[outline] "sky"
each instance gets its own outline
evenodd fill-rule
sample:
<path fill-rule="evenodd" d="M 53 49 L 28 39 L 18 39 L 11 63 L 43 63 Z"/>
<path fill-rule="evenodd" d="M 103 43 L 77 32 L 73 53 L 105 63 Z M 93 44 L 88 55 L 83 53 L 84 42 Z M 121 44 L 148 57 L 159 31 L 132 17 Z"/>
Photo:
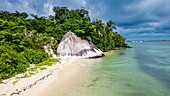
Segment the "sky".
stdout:
<path fill-rule="evenodd" d="M 0 10 L 3 10 L 13 12 L 17 10 L 17 11 L 21 12 L 25 12 L 29 14 L 35 14 L 39 16 L 45 16 L 54 15 L 53 8 L 55 6 L 59 6 L 61 7 L 66 6 L 70 9 L 74 9 L 81 8 L 81 6 L 85 7 L 89 12 L 91 19 L 96 18 L 100 19 L 104 22 L 106 22 L 110 20 L 114 21 L 117 28 L 118 29 L 113 31 L 116 31 L 122 35 L 128 40 L 170 40 L 170 0 L 0 0 Z"/>

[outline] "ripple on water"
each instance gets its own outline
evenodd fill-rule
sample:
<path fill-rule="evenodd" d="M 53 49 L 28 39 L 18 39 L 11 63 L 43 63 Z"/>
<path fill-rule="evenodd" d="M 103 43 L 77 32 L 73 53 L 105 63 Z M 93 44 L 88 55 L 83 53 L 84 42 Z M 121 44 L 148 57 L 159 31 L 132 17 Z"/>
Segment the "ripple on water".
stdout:
<path fill-rule="evenodd" d="M 170 51 L 170 43 L 153 43 L 145 42 L 147 43 L 142 42 L 144 43 L 131 43 L 129 44 L 133 47 L 132 49 L 118 50 L 114 51 L 113 54 L 106 56 L 99 61 L 94 64 L 93 63 L 86 74 L 86 82 L 83 86 L 79 87 L 75 95 L 73 96 L 170 96 L 170 88 L 167 86 L 170 86 L 170 70 L 169 72 L 170 68 L 170 61 L 168 58 L 170 57 L 170 53 L 166 53 Z"/>

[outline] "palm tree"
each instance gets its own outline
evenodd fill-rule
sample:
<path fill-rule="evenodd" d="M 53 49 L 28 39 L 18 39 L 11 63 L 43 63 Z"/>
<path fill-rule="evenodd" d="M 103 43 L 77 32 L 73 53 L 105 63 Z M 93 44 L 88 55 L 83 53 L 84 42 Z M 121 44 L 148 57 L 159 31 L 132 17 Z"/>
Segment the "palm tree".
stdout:
<path fill-rule="evenodd" d="M 108 40 L 109 44 L 112 45 L 112 43 L 110 39 L 113 37 L 113 29 L 116 29 L 116 27 L 112 25 L 116 24 L 111 20 L 107 22 L 106 29 L 105 28 L 106 32 L 106 33 Z"/>
<path fill-rule="evenodd" d="M 107 22 L 106 29 L 107 35 L 112 34 L 114 32 L 111 30 L 116 29 L 116 27 L 112 25 L 116 24 L 114 22 L 110 20 L 110 21 Z"/>
<path fill-rule="evenodd" d="M 97 32 L 98 36 L 99 37 L 103 37 L 104 33 L 103 33 L 105 30 L 105 24 L 101 21 L 103 20 L 95 19 L 92 21 L 92 25 L 96 28 L 94 28 L 94 32 Z"/>

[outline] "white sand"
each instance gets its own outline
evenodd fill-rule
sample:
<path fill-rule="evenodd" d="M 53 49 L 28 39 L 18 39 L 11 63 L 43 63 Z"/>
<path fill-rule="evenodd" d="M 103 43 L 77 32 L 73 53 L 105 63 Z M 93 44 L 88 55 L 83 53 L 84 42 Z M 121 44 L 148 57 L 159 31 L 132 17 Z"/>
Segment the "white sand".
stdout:
<path fill-rule="evenodd" d="M 15 94 L 15 93 L 19 93 L 20 96 L 56 96 L 57 93 L 61 95 L 57 95 L 57 96 L 61 96 L 64 93 L 68 93 L 66 92 L 70 90 L 66 89 L 69 88 L 73 87 L 78 84 L 83 80 L 83 74 L 87 69 L 88 64 L 89 64 L 94 60 L 90 59 L 72 59 L 62 58 L 61 63 L 57 63 L 56 65 L 50 66 L 46 66 L 48 67 L 47 69 L 42 71 L 31 77 L 25 78 L 20 79 L 14 86 L 12 82 L 17 80 L 15 78 L 11 78 L 11 79 L 8 83 L 4 84 L 0 84 L 0 96 L 11 96 L 11 94 L 14 93 L 12 96 L 16 96 L 19 94 Z M 27 90 L 24 90 L 25 89 Z M 56 91 L 57 90 L 59 91 Z"/>
<path fill-rule="evenodd" d="M 55 65 L 51 66 L 45 66 L 47 69 L 41 71 L 41 69 L 36 75 L 29 77 L 25 78 L 21 78 L 15 85 L 13 85 L 13 81 L 19 80 L 15 78 L 17 77 L 14 77 L 7 80 L 8 82 L 5 84 L 1 83 L 0 86 L 0 96 L 11 96 L 12 93 L 14 93 L 13 96 L 18 95 L 17 93 L 20 93 L 21 96 L 38 96 L 41 91 L 45 88 L 57 78 L 57 71 L 61 70 L 64 66 L 72 62 L 74 60 L 69 60 L 69 63 L 67 58 L 63 58 L 61 61 L 61 65 L 59 62 Z M 25 89 L 27 90 L 24 90 Z"/>
<path fill-rule="evenodd" d="M 39 95 L 42 96 L 69 96 L 67 95 L 77 87 L 82 85 L 85 80 L 85 73 L 88 68 L 89 65 L 93 62 L 94 62 L 94 59 L 76 59 L 78 60 L 74 60 L 74 64 L 69 64 L 71 65 L 66 66 L 60 71 L 58 72 L 58 76 L 56 80 L 52 83 L 51 83 L 49 87 L 46 88 L 43 93 Z"/>

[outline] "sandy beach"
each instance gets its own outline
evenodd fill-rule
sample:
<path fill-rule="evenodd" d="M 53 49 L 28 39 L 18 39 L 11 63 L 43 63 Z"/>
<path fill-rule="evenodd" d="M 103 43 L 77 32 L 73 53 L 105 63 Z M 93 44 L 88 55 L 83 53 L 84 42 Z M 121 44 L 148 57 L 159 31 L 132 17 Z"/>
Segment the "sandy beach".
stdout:
<path fill-rule="evenodd" d="M 85 73 L 87 70 L 90 63 L 95 62 L 91 59 L 74 59 L 72 63 L 73 64 L 70 64 L 64 67 L 63 69 L 58 72 L 57 76 L 58 76 L 56 80 L 50 84 L 50 86 L 45 89 L 44 90 L 40 95 L 41 96 L 68 96 L 68 92 L 69 93 L 74 90 L 74 88 L 82 85 L 85 79 L 84 80 L 85 76 Z"/>
<path fill-rule="evenodd" d="M 12 78 L 5 84 L 0 84 L 0 95 L 3 96 L 18 96 L 16 95 L 25 96 L 63 96 L 67 95 L 68 92 L 74 89 L 73 88 L 77 86 L 81 86 L 81 83 L 85 82 L 83 81 L 86 74 L 84 74 L 87 70 L 90 64 L 94 62 L 94 59 L 78 59 L 62 58 L 61 61 L 61 63 L 58 62 L 58 63 L 52 66 L 47 66 L 47 69 L 40 72 L 33 76 L 27 78 L 23 78 L 18 81 L 14 86 L 13 81 L 17 80 L 13 78 Z"/>

